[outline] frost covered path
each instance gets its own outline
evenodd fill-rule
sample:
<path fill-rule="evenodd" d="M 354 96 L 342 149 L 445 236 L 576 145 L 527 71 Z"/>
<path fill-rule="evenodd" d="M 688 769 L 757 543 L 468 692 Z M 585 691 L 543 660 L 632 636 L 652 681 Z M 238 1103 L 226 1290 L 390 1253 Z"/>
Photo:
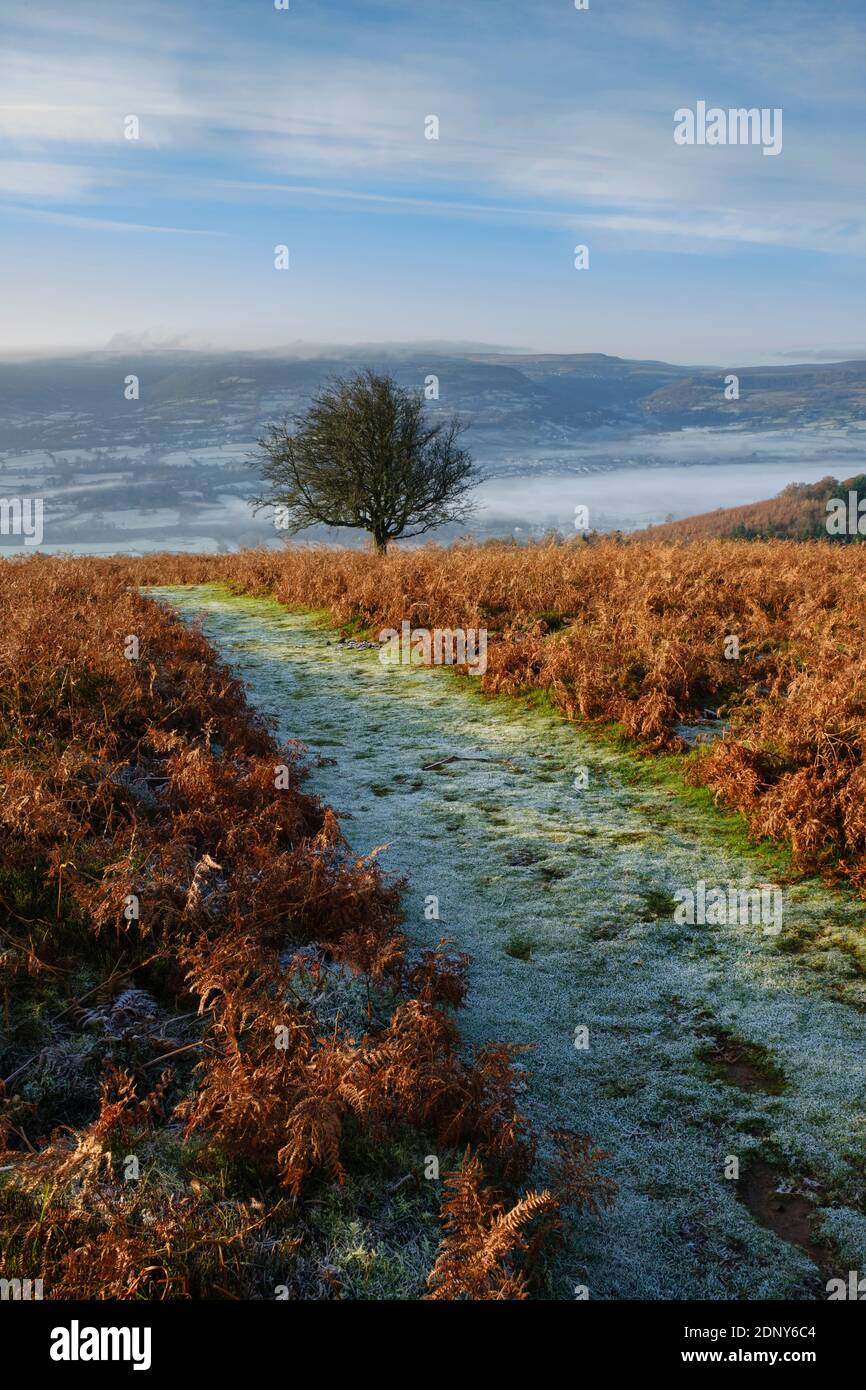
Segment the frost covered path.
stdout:
<path fill-rule="evenodd" d="M 671 895 L 703 878 L 708 885 L 747 887 L 768 877 L 755 856 L 736 847 L 719 818 L 650 777 L 636 776 L 634 760 L 591 741 L 574 725 L 511 700 L 480 698 L 472 684 L 426 668 L 383 667 L 375 650 L 344 649 L 309 616 L 291 614 L 274 603 L 206 588 L 151 590 L 189 616 L 200 615 L 205 634 L 243 679 L 255 704 L 276 718 L 281 737 L 298 738 L 334 764 L 314 767 L 308 784 L 335 808 L 357 853 L 386 842 L 383 869 L 409 878 L 405 927 L 418 943 L 448 937 L 473 956 L 470 997 L 459 1022 L 467 1041 L 528 1042 L 526 1110 L 539 1130 L 553 1123 L 587 1131 L 612 1155 L 606 1165 L 622 1189 L 614 1207 L 600 1220 L 583 1219 L 560 1267 L 561 1298 L 573 1297 L 572 1284 L 587 1283 L 593 1298 L 823 1298 L 827 1275 L 866 1270 L 866 945 L 863 904 L 810 883 L 785 888 L 782 934 L 770 937 L 754 926 L 682 926 L 673 923 Z M 818 1268 L 800 1246 L 809 1242 L 807 1198 L 815 1201 Z M 804 1197 L 775 1196 L 785 1170 Z M 438 896 L 440 921 L 425 921 L 424 900 Z M 741 1161 L 740 1183 L 725 1178 L 728 1155 Z M 574 790 L 575 765 L 589 768 L 589 787 Z M 589 1028 L 589 1048 L 573 1046 L 577 1027 Z M 787 1226 L 784 1240 L 753 1214 Z"/>

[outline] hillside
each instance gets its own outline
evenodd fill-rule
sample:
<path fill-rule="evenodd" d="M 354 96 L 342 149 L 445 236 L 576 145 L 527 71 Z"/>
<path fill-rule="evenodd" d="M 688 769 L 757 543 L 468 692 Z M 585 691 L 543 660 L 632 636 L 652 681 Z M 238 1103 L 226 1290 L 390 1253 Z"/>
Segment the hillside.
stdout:
<path fill-rule="evenodd" d="M 862 421 L 866 404 L 866 361 L 759 367 L 728 365 L 694 367 L 594 353 L 563 354 L 467 353 L 409 345 L 402 351 L 371 346 L 363 360 L 375 369 L 391 371 L 402 386 L 421 387 L 429 373 L 439 377 L 440 409 L 456 410 L 471 419 L 478 446 L 500 439 L 504 425 L 511 444 L 543 443 L 598 427 L 670 430 L 699 426 L 773 429 L 806 425 L 847 426 Z M 349 347 L 313 357 L 281 353 L 209 353 L 186 351 L 149 351 L 131 346 L 128 350 L 52 357 L 0 359 L 0 449 L 108 448 L 123 443 L 155 443 L 165 436 L 176 447 L 211 441 L 209 431 L 219 427 L 221 441 L 254 437 L 267 418 L 302 408 L 328 378 L 357 371 L 359 356 Z M 124 398 L 123 381 L 128 372 L 140 378 L 140 397 L 135 403 Z M 724 378 L 733 372 L 739 379 L 739 400 L 725 400 Z"/>
<path fill-rule="evenodd" d="M 737 507 L 720 509 L 651 527 L 635 533 L 633 537 L 645 540 L 676 541 L 694 541 L 711 538 L 754 540 L 769 539 L 859 541 L 862 536 L 846 531 L 836 536 L 828 532 L 828 501 L 841 501 L 844 505 L 846 526 L 850 492 L 856 492 L 858 503 L 866 497 L 866 475 L 859 474 L 847 479 L 839 480 L 829 476 L 813 484 L 790 484 L 775 498 Z"/>

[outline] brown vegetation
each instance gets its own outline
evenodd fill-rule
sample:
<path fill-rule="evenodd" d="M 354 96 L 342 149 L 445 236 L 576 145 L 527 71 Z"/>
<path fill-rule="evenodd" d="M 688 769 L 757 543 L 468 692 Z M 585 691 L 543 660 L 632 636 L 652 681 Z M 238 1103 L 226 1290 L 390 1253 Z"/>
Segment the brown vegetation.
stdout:
<path fill-rule="evenodd" d="M 866 889 L 866 746 L 863 735 L 866 690 L 862 616 L 866 608 L 866 548 L 818 543 L 706 540 L 690 545 L 640 540 L 597 540 L 523 548 L 501 544 L 405 549 L 381 559 L 367 552 L 313 548 L 248 552 L 222 557 L 158 556 L 136 561 L 99 562 L 137 582 L 225 582 L 248 594 L 270 594 L 289 606 L 327 608 L 339 624 L 374 630 L 409 619 L 415 627 L 487 627 L 490 635 L 483 691 L 515 693 L 543 690 L 569 718 L 614 722 L 644 749 L 685 750 L 675 726 L 700 719 L 707 708 L 727 718 L 731 727 L 711 748 L 690 756 L 687 776 L 710 787 L 726 805 L 743 812 L 754 835 L 788 841 L 801 868 L 846 874 Z M 739 659 L 726 659 L 726 637 L 739 637 Z"/>
<path fill-rule="evenodd" d="M 641 539 L 690 542 L 714 537 L 732 539 L 785 539 L 800 540 L 815 539 L 828 540 L 826 502 L 833 497 L 847 500 L 849 490 L 855 490 L 860 498 L 866 495 L 866 479 L 862 474 L 840 481 L 828 476 L 813 484 L 790 484 L 775 498 L 730 508 L 724 508 L 651 527 L 639 533 Z"/>
<path fill-rule="evenodd" d="M 585 1139 L 565 1135 L 564 1150 L 586 1182 L 552 1197 L 523 1192 L 536 1144 L 517 1108 L 513 1049 L 492 1045 L 466 1058 L 450 1011 L 463 1000 L 466 960 L 443 942 L 437 951 L 414 952 L 400 929 L 399 885 L 384 883 L 373 858 L 351 858 L 332 813 L 302 790 L 297 748 L 279 746 L 200 635 L 129 587 L 136 565 L 37 559 L 0 565 L 4 622 L 0 637 L 0 901 L 4 913 L 0 946 L 0 1241 L 3 1277 L 43 1278 L 47 1297 L 272 1297 L 306 1241 L 308 1193 L 379 1162 L 403 1132 L 414 1156 L 474 1146 L 471 1174 L 481 1183 L 481 1163 L 510 1195 L 517 1213 L 485 1255 L 485 1279 L 505 1297 L 526 1295 L 525 1213 L 545 1212 L 544 1234 L 552 1233 L 563 1201 L 590 1208 L 611 1195 Z M 329 988 L 339 977 L 362 983 L 356 1019 L 328 1009 Z M 450 1239 L 482 1240 L 470 1212 L 448 1212 Z M 443 1285 L 434 1270 L 437 1296 L 475 1296 L 478 1281 Z M 482 1203 L 478 1213 L 486 1232 L 491 1208 Z"/>

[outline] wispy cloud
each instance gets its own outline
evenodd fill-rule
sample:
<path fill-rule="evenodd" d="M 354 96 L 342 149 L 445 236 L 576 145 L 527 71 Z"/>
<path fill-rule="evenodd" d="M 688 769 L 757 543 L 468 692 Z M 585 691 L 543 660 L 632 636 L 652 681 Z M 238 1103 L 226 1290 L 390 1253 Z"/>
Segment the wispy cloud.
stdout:
<path fill-rule="evenodd" d="M 15 11 L 21 28 L 7 56 L 0 134 L 23 155 L 0 172 L 0 193 L 69 203 L 89 198 L 105 178 L 98 163 L 88 164 L 87 151 L 113 151 L 111 180 L 134 188 L 161 157 L 163 184 L 172 200 L 183 201 L 193 159 L 199 186 L 210 177 L 218 197 L 230 166 L 243 167 L 249 192 L 280 178 L 328 179 L 331 196 L 372 205 L 477 213 L 480 193 L 503 216 L 544 215 L 552 222 L 584 210 L 603 226 L 635 239 L 670 234 L 672 250 L 726 240 L 800 246 L 812 235 L 815 185 L 827 187 L 828 146 L 815 124 L 821 113 L 790 111 L 783 162 L 773 169 L 749 148 L 695 152 L 672 145 L 672 112 L 696 87 L 689 67 L 675 77 L 668 68 L 610 93 L 608 73 L 594 72 L 578 46 L 581 91 L 571 90 L 555 40 L 553 9 L 543 4 L 525 42 L 534 62 L 520 96 L 508 81 L 516 59 L 514 36 L 507 27 L 489 32 L 490 73 L 471 71 L 458 43 L 446 65 L 438 53 L 378 54 L 352 48 L 345 24 L 328 47 L 301 47 L 276 18 L 249 24 L 241 35 L 209 28 L 206 51 L 191 53 L 202 36 L 188 8 L 180 15 L 173 44 L 144 45 L 129 15 L 100 31 L 94 17 L 107 9 L 83 3 L 57 33 L 23 7 Z M 861 255 L 865 246 L 860 126 L 835 131 L 831 150 L 836 205 L 819 230 L 821 247 Z M 778 32 L 775 66 L 758 40 L 767 22 L 737 28 L 700 10 L 693 22 L 723 66 L 737 52 L 739 87 L 748 66 L 775 102 L 774 79 L 788 87 L 793 34 Z M 673 51 L 685 45 L 685 19 L 627 3 L 609 17 L 612 34 Z M 824 29 L 816 48 L 823 72 L 846 48 L 840 35 Z M 75 165 L 65 168 L 44 153 L 57 146 L 76 147 Z M 423 120 L 432 111 L 442 122 L 439 141 L 424 140 Z M 123 120 L 130 112 L 140 119 L 140 140 L 124 141 Z M 585 17 L 584 32 L 598 44 L 608 20 Z M 357 192 L 359 172 L 369 186 Z"/>
<path fill-rule="evenodd" d="M 97 178 L 92 170 L 87 167 L 51 161 L 0 159 L 0 195 L 23 196 L 37 200 L 52 202 L 80 201 L 91 193 L 97 185 Z"/>
<path fill-rule="evenodd" d="M 27 218 L 72 227 L 122 233 L 150 233 L 197 237 L 227 237 L 228 233 L 218 229 L 192 228 L 125 221 L 64 212 L 56 212 L 32 207 L 11 205 L 4 210 Z"/>
<path fill-rule="evenodd" d="M 862 77 L 866 17 L 853 5 L 818 11 L 805 0 L 733 0 L 717 13 L 702 0 L 682 0 L 674 7 L 627 0 L 577 13 L 566 0 L 533 0 L 532 6 L 471 7 L 457 0 L 355 0 L 351 6 L 326 7 L 299 0 L 288 13 L 228 0 L 144 0 L 132 7 L 94 0 L 60 8 L 3 0 L 5 37 L 0 108 L 0 200 L 18 223 L 26 217 L 99 233 L 253 238 L 264 247 L 278 239 L 275 213 L 303 209 L 323 219 L 331 209 L 380 235 L 386 218 L 406 224 L 428 217 L 441 246 L 443 218 L 460 245 L 478 223 L 564 238 L 593 236 L 595 247 L 626 258 L 660 254 L 696 258 L 820 255 L 842 261 L 866 255 L 866 179 Z M 784 149 L 779 159 L 765 160 L 754 147 L 684 149 L 673 142 L 673 112 L 700 99 L 719 104 L 784 107 Z M 424 119 L 432 112 L 440 121 L 439 140 L 425 140 Z M 139 140 L 124 138 L 124 119 L 139 117 Z M 504 321 L 496 329 L 505 338 L 530 335 Z M 807 294 L 802 275 L 787 291 Z"/>

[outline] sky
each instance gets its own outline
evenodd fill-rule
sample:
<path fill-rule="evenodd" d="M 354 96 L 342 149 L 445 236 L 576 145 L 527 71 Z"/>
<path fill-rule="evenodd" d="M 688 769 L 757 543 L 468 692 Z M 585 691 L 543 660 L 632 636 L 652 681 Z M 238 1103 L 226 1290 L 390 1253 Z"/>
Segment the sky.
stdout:
<path fill-rule="evenodd" d="M 267 0 L 76 0 L 70 4 L 0 0 L 0 351 L 10 353 L 124 346 L 250 349 L 309 343 L 448 341 L 547 352 L 596 352 L 710 365 L 866 357 L 866 0 L 664 0 L 591 0 L 583 11 L 570 0 L 290 0 L 286 10 Z M 783 143 L 775 158 L 755 145 L 677 145 L 674 113 L 702 101 L 709 107 L 782 109 Z M 288 270 L 275 268 L 276 246 L 288 247 Z M 588 247 L 588 268 L 574 268 L 577 245 Z"/>

